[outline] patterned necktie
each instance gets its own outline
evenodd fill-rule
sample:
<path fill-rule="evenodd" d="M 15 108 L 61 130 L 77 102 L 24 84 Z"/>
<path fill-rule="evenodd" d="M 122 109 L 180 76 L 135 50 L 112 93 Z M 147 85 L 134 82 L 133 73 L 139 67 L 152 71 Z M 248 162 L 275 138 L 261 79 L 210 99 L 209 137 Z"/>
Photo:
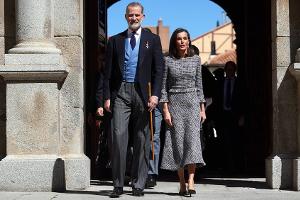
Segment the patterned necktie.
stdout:
<path fill-rule="evenodd" d="M 133 31 L 130 39 L 130 43 L 132 50 L 135 48 L 136 42 L 135 33 L 137 32 Z"/>

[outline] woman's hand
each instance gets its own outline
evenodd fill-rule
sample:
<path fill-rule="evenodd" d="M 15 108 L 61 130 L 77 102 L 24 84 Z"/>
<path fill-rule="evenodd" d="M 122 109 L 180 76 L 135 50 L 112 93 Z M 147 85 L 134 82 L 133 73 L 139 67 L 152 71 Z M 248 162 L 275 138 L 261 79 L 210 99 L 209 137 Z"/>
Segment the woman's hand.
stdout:
<path fill-rule="evenodd" d="M 163 113 L 164 119 L 167 125 L 169 126 L 173 126 L 170 112 L 168 111 L 164 111 Z"/>
<path fill-rule="evenodd" d="M 171 115 L 168 108 L 168 103 L 166 102 L 164 103 L 163 104 L 163 114 L 164 120 L 168 126 L 173 126 L 172 122 Z"/>
<path fill-rule="evenodd" d="M 201 123 L 203 123 L 206 119 L 206 115 L 205 111 L 200 111 L 200 115 Z"/>
<path fill-rule="evenodd" d="M 202 124 L 206 119 L 205 107 L 204 103 L 201 103 L 200 106 L 200 118 Z"/>

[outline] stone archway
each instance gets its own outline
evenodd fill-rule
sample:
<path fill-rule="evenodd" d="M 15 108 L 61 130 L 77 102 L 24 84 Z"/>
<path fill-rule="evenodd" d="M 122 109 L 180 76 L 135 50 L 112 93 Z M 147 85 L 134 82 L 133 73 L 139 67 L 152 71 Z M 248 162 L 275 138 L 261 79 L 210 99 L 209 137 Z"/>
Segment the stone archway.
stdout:
<path fill-rule="evenodd" d="M 243 79 L 247 93 L 246 112 L 246 119 L 245 138 L 244 145 L 247 150 L 246 154 L 247 160 L 247 174 L 264 176 L 265 166 L 265 159 L 269 154 L 271 150 L 270 142 L 271 138 L 271 128 L 272 114 L 271 104 L 272 100 L 271 91 L 272 86 L 271 67 L 271 33 L 270 13 L 271 9 L 267 1 L 249 1 L 245 0 L 236 2 L 231 2 L 224 0 L 210 0 L 223 8 L 231 19 L 234 25 L 236 33 L 236 40 L 238 60 L 239 70 L 239 76 Z M 107 26 L 106 21 L 106 9 L 113 4 L 118 2 L 118 0 L 105 1 L 101 1 L 103 6 L 100 12 L 102 15 L 99 31 L 106 35 Z M 255 9 L 255 14 L 251 11 Z M 259 24 L 255 23 L 259 20 Z"/>
<path fill-rule="evenodd" d="M 1 94 L 0 100 L 2 104 L 7 104 L 5 108 L 1 105 L 0 121 L 1 139 L 0 157 L 5 159 L 0 160 L 0 167 L 3 173 L 0 182 L 2 190 L 18 191 L 33 190 L 45 190 L 49 191 L 55 188 L 84 188 L 89 186 L 89 159 L 84 156 L 84 136 L 83 115 L 87 106 L 83 105 L 82 85 L 87 89 L 96 83 L 87 81 L 92 75 L 96 64 L 97 46 L 92 45 L 98 43 L 98 30 L 102 30 L 101 36 L 106 36 L 106 11 L 108 6 L 118 1 L 116 0 L 106 1 L 100 0 L 101 6 L 99 10 L 97 1 L 42 1 L 44 6 L 38 6 L 31 0 L 6 1 L 2 0 L 0 8 L 1 34 L 1 76 L 6 77 L 11 87 Z M 300 191 L 299 161 L 300 153 L 299 126 L 299 101 L 295 99 L 300 90 L 297 86 L 299 59 L 299 4 L 298 0 L 242 0 L 237 2 L 222 0 L 212 0 L 226 10 L 234 23 L 237 34 L 237 44 L 238 62 L 241 67 L 239 72 L 243 79 L 247 90 L 246 140 L 244 144 L 248 151 L 248 175 L 255 175 L 264 174 L 264 161 L 266 158 L 266 177 L 271 188 L 292 188 Z M 9 49 L 23 40 L 15 41 L 16 35 L 20 39 L 37 41 L 41 35 L 46 41 L 53 40 L 47 46 L 53 50 L 53 41 L 63 53 L 63 60 L 59 59 L 58 53 L 51 57 L 51 51 L 47 51 L 45 55 L 40 55 L 43 51 L 43 43 L 37 42 L 39 49 L 29 60 L 26 51 L 18 55 L 8 53 Z M 57 109 L 50 109 L 53 115 L 40 115 L 37 119 L 54 125 L 50 127 L 40 126 L 45 123 L 29 123 L 26 131 L 23 125 L 28 121 L 28 108 L 31 105 L 35 111 L 36 106 L 47 109 L 47 105 L 54 105 Z M 31 29 L 26 28 L 30 20 L 24 20 L 23 12 L 37 20 L 38 27 Z M 54 101 L 47 101 L 41 93 L 48 85 L 51 89 L 43 93 L 49 96 Z M 42 142 L 36 140 L 35 133 L 43 133 L 41 138 L 48 138 Z M 35 92 L 30 91 L 26 85 L 30 81 L 35 87 Z M 16 100 L 24 101 L 38 97 L 33 101 L 24 102 L 24 106 L 19 106 Z M 33 176 L 27 176 L 30 172 L 29 168 L 35 172 L 42 172 Z M 23 5 L 17 9 L 12 2 L 19 2 Z M 38 50 L 31 42 L 28 49 Z M 52 66 L 54 68 L 40 67 L 39 64 Z M 31 76 L 38 71 L 42 76 Z M 6 101 L 4 96 L 14 97 Z M 89 10 L 95 6 L 94 14 Z M 28 62 L 32 68 L 24 67 Z M 6 137 L 6 145 L 1 141 Z M 44 19 L 48 26 L 43 26 Z M 18 92 L 11 92 L 18 87 Z M 55 136 L 50 141 L 48 136 Z M 67 178 L 59 181 L 58 177 Z M 91 60 L 82 63 L 88 59 L 87 54 Z M 100 10 L 100 20 L 97 15 Z M 83 26 L 87 32 L 82 32 Z M 4 91 L 2 83 L 0 90 Z M 16 21 L 15 15 L 20 16 Z M 55 6 L 46 6 L 50 3 Z M 9 108 L 18 108 L 17 111 Z M 22 125 L 15 124 L 19 121 Z M 27 150 L 26 156 L 23 149 Z M 59 70 L 57 74 L 54 69 Z M 26 162 L 28 168 L 24 167 Z M 21 33 L 21 29 L 26 32 Z M 89 96 L 88 92 L 85 97 Z"/>
<path fill-rule="evenodd" d="M 246 162 L 247 168 L 246 170 L 248 175 L 256 175 L 265 176 L 265 160 L 272 150 L 271 142 L 272 138 L 271 136 L 272 112 L 272 75 L 271 70 L 272 66 L 271 37 L 271 9 L 269 1 L 249 1 L 245 0 L 237 2 L 230 2 L 222 0 L 211 0 L 223 8 L 231 19 L 234 25 L 236 33 L 237 56 L 239 68 L 239 75 L 243 81 L 246 90 L 245 123 L 245 139 L 244 144 L 246 151 Z"/>

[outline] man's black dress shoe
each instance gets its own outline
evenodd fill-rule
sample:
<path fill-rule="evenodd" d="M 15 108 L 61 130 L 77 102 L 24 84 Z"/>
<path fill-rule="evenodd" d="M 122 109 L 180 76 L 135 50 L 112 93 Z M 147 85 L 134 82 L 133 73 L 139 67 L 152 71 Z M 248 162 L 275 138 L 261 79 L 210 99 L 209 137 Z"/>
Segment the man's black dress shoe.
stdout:
<path fill-rule="evenodd" d="M 123 193 L 123 188 L 121 187 L 115 187 L 110 195 L 110 198 L 119 198 L 121 194 L 122 196 Z"/>
<path fill-rule="evenodd" d="M 148 177 L 146 181 L 146 188 L 156 187 L 155 186 L 157 185 L 156 181 L 156 177 L 153 175 L 148 175 Z"/>
<path fill-rule="evenodd" d="M 144 193 L 142 189 L 138 188 L 133 188 L 132 191 L 133 196 L 144 196 Z"/>

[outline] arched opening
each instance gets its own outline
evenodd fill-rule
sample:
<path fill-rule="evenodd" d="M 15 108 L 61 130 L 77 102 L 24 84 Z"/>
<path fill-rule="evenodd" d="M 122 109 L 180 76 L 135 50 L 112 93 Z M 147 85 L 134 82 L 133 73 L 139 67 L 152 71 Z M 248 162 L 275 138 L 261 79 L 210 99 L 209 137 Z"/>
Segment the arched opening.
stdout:
<path fill-rule="evenodd" d="M 222 0 L 212 0 L 226 10 L 228 14 L 235 26 L 237 50 L 237 61 L 239 66 L 239 75 L 244 82 L 245 88 L 245 107 L 246 111 L 245 120 L 245 128 L 244 132 L 245 136 L 243 147 L 244 145 L 246 160 L 246 171 L 247 175 L 264 176 L 264 165 L 265 159 L 271 151 L 272 105 L 272 76 L 271 43 L 271 10 L 269 1 L 248 1 L 230 2 Z"/>
<path fill-rule="evenodd" d="M 236 34 L 236 39 L 235 43 L 237 47 L 236 52 L 237 53 L 238 73 L 245 87 L 245 115 L 244 138 L 241 145 L 245 150 L 245 174 L 249 176 L 264 176 L 265 165 L 264 165 L 265 159 L 271 151 L 272 104 L 272 92 L 271 37 L 271 19 L 270 2 L 266 1 L 262 2 L 258 0 L 249 1 L 245 0 L 234 2 L 223 0 L 210 0 L 224 9 L 232 21 Z M 100 0 L 97 2 L 85 2 L 86 15 L 85 22 L 85 49 L 86 71 L 85 75 L 86 103 L 86 110 L 93 110 L 93 104 L 88 100 L 93 98 L 96 82 L 95 76 L 96 69 L 104 55 L 103 47 L 104 49 L 105 40 L 99 39 L 99 35 L 105 38 L 107 34 L 107 8 L 119 0 L 104 1 Z M 93 167 L 96 156 L 97 140 L 97 133 L 92 127 L 86 124 L 86 151 L 92 162 L 92 179 L 99 175 L 99 171 Z M 88 111 L 86 116 L 88 119 Z"/>

